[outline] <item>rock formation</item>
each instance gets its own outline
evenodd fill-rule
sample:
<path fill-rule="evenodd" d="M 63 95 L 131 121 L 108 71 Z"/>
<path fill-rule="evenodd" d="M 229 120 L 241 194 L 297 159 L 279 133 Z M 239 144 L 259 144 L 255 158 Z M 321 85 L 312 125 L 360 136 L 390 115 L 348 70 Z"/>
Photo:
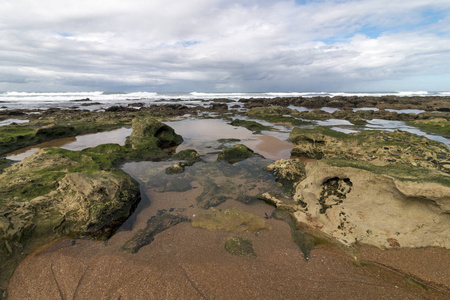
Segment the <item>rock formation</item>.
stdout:
<path fill-rule="evenodd" d="M 450 249 L 450 177 L 441 161 L 447 159 L 449 150 L 445 145 L 402 132 L 375 132 L 347 135 L 332 133 L 326 129 L 320 128 L 314 130 L 306 130 L 294 129 L 290 137 L 295 145 L 293 153 L 321 160 L 304 164 L 294 159 L 278 161 L 265 168 L 277 176 L 280 181 L 290 181 L 293 187 L 291 198 L 285 198 L 267 193 L 260 197 L 281 209 L 289 212 L 299 224 L 320 232 L 345 245 L 353 245 L 359 243 L 369 244 L 382 248 L 438 246 Z"/>
<path fill-rule="evenodd" d="M 5 169 L 0 176 L 0 252 L 1 286 L 10 275 L 16 265 L 21 259 L 41 245 L 66 235 L 79 235 L 102 239 L 108 238 L 132 213 L 140 198 L 139 186 L 132 178 L 118 168 L 121 163 L 128 160 L 144 159 L 159 159 L 168 155 L 160 148 L 175 146 L 182 142 L 181 136 L 175 134 L 172 128 L 153 119 L 141 117 L 133 121 L 133 133 L 124 147 L 114 144 L 106 144 L 80 151 L 71 151 L 57 148 L 40 150 L 23 161 Z"/>

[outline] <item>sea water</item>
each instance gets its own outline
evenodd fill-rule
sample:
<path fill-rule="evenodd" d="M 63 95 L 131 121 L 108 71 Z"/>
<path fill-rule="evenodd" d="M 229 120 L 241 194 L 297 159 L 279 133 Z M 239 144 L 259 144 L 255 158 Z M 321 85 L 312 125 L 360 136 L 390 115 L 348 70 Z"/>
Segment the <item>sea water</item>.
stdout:
<path fill-rule="evenodd" d="M 168 93 L 146 92 L 112 92 L 95 91 L 91 92 L 6 92 L 0 93 L 0 110 L 23 109 L 46 109 L 55 107 L 64 108 L 72 108 L 74 107 L 91 110 L 95 110 L 104 109 L 116 105 L 132 105 L 138 103 L 143 103 L 144 105 L 157 104 L 179 103 L 188 106 L 209 105 L 211 100 L 219 98 L 237 101 L 241 99 L 260 98 L 295 97 L 318 97 L 357 96 L 370 96 L 377 97 L 393 95 L 394 96 L 450 96 L 450 92 L 430 92 L 424 91 L 369 93 L 365 92 L 358 93 L 308 92 L 286 92 L 282 93 L 278 92 L 252 93 L 215 93 L 193 92 L 176 92 Z"/>

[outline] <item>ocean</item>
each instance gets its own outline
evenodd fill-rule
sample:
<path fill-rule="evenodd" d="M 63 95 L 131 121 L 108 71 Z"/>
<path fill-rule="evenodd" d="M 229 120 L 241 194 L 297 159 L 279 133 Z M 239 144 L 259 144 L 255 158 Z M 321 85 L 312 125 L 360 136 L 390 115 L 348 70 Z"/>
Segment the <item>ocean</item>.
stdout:
<path fill-rule="evenodd" d="M 209 101 L 213 99 L 222 98 L 237 101 L 240 99 L 257 98 L 298 97 L 307 97 L 328 96 L 332 97 L 341 96 L 371 96 L 378 97 L 390 95 L 407 97 L 414 96 L 450 96 L 450 92 L 409 91 L 395 92 L 378 92 L 374 93 L 366 92 L 351 93 L 341 92 L 276 92 L 254 93 L 213 93 L 195 92 L 173 93 L 139 92 L 132 92 L 128 93 L 122 92 L 117 93 L 97 91 L 95 92 L 9 92 L 0 93 L 0 110 L 25 109 L 46 109 L 54 107 L 64 108 L 81 107 L 84 109 L 95 110 L 104 109 L 116 105 L 127 105 L 135 103 L 141 103 L 145 105 L 156 104 L 178 103 L 189 106 L 204 105 L 209 105 Z M 79 100 L 90 99 L 85 101 Z"/>

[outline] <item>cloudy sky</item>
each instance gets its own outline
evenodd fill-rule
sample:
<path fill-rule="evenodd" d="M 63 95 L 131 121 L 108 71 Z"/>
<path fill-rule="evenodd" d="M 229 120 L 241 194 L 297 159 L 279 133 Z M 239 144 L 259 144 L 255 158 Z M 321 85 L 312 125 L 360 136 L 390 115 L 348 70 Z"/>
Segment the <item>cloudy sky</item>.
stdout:
<path fill-rule="evenodd" d="M 450 91 L 450 0 L 279 0 L 100 0 L 0 0 L 0 91 L 217 91 L 409 91 L 413 90 Z"/>

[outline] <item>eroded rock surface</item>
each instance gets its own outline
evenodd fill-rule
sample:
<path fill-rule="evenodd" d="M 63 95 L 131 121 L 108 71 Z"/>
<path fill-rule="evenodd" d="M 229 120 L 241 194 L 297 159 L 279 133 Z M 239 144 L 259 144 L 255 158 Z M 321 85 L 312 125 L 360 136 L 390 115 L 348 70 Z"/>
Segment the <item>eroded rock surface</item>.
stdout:
<path fill-rule="evenodd" d="M 450 249 L 450 241 L 448 237 L 450 233 L 450 188 L 436 183 L 426 182 L 401 181 L 386 175 L 375 174 L 365 170 L 347 167 L 337 167 L 319 161 L 306 164 L 305 179 L 297 182 L 292 200 L 267 193 L 262 195 L 263 199 L 281 209 L 290 212 L 299 223 L 313 229 L 318 230 L 346 245 L 352 245 L 356 243 L 368 244 L 383 248 L 416 247 L 436 246 Z"/>
<path fill-rule="evenodd" d="M 71 151 L 57 148 L 40 150 L 23 161 L 5 169 L 0 176 L 0 267 L 1 271 L 0 284 L 1 289 L 19 261 L 39 246 L 66 235 L 84 235 L 99 239 L 107 238 L 130 216 L 140 198 L 139 186 L 132 178 L 118 168 L 121 163 L 128 160 L 144 159 L 157 159 L 168 156 L 161 148 L 170 147 L 181 143 L 182 139 L 170 127 L 150 118 L 141 117 L 133 121 L 133 133 L 124 147 L 114 144 L 106 144 L 80 151 Z"/>
<path fill-rule="evenodd" d="M 293 199 L 306 204 L 305 208 L 300 205 L 294 215 L 299 222 L 304 223 L 329 235 L 348 245 L 358 242 L 387 248 L 394 247 L 414 247 L 437 246 L 450 249 L 450 220 L 449 216 L 450 188 L 432 183 L 420 183 L 404 182 L 363 170 L 352 168 L 339 168 L 317 162 L 308 164 L 306 168 L 307 178 L 298 185 Z M 410 185 L 415 185 L 414 189 L 408 189 Z"/>
<path fill-rule="evenodd" d="M 445 144 L 429 140 L 429 139 L 406 132 L 398 131 L 393 132 L 373 131 L 366 131 L 359 133 L 344 134 L 324 127 L 318 127 L 313 129 L 303 129 L 295 128 L 291 133 L 290 138 L 294 145 L 292 152 L 292 156 L 303 156 L 316 159 L 333 158 L 357 161 L 366 161 L 377 166 L 383 166 L 395 163 L 398 164 L 416 167 L 423 167 L 433 169 L 437 169 L 443 172 L 450 173 L 450 169 L 447 167 L 446 162 L 450 156 L 450 149 Z"/>
<path fill-rule="evenodd" d="M 404 132 L 384 132 L 376 131 L 351 134 L 344 134 L 320 127 L 312 130 L 295 128 L 291 134 L 291 139 L 294 144 L 293 154 L 318 159 L 303 166 L 295 159 L 277 161 L 266 168 L 281 180 L 290 181 L 294 189 L 290 198 L 268 193 L 263 194 L 261 198 L 294 216 L 298 223 L 319 231 L 346 245 L 362 243 L 384 248 L 439 246 L 450 250 L 450 177 L 444 163 L 450 152 L 444 144 L 436 142 Z"/>

